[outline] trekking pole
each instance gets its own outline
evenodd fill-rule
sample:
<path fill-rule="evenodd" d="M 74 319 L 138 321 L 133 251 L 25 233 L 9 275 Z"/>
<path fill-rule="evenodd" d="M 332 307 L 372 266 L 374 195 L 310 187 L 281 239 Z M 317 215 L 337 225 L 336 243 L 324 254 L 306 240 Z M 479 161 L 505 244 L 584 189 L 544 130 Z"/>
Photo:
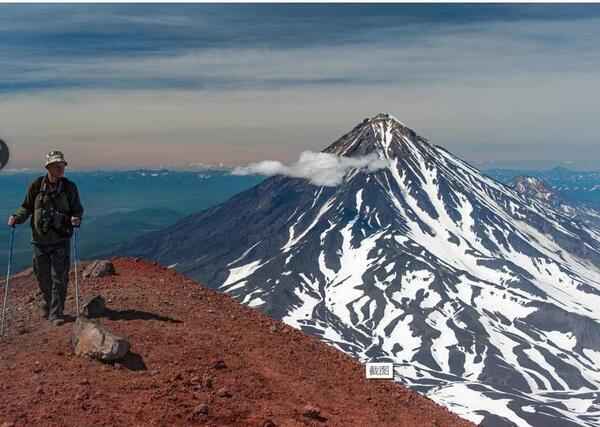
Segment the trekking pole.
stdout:
<path fill-rule="evenodd" d="M 79 299 L 79 295 L 78 272 L 79 240 L 79 226 L 75 226 L 74 229 L 73 252 L 74 264 L 75 283 L 76 299 L 76 308 L 77 318 L 80 314 Z"/>
<path fill-rule="evenodd" d="M 11 267 L 13 256 L 14 237 L 15 231 L 15 227 L 13 224 L 11 227 L 9 248 L 9 252 L 7 272 L 5 287 L 4 297 L 2 311 L 2 317 L 0 327 L 0 336 L 3 336 L 4 334 L 5 317 L 7 301 L 10 276 Z"/>

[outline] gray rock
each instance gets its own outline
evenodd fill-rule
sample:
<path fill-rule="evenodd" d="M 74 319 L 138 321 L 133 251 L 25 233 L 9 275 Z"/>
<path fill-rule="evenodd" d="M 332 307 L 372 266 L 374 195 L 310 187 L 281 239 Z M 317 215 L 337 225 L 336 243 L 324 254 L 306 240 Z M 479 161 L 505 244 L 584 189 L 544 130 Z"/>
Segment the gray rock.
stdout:
<path fill-rule="evenodd" d="M 232 397 L 232 395 L 227 388 L 223 387 L 219 389 L 216 394 L 220 397 Z"/>
<path fill-rule="evenodd" d="M 130 348 L 129 342 L 125 339 L 113 334 L 102 326 L 96 321 L 89 320 L 83 317 L 78 317 L 73 330 L 72 343 L 75 354 L 79 356 L 85 356 L 103 361 L 113 361 L 122 359 L 128 352 Z"/>
<path fill-rule="evenodd" d="M 321 418 L 320 417 L 321 410 L 318 407 L 310 405 L 305 405 L 302 410 L 302 413 L 305 417 L 315 419 Z"/>
<path fill-rule="evenodd" d="M 222 359 L 219 359 L 215 361 L 214 360 L 213 367 L 216 369 L 224 369 L 227 367 L 225 363 Z"/>
<path fill-rule="evenodd" d="M 209 406 L 207 404 L 203 403 L 194 408 L 194 414 L 208 415 L 209 410 Z"/>
<path fill-rule="evenodd" d="M 110 261 L 106 260 L 95 260 L 90 263 L 84 270 L 83 275 L 84 278 L 89 278 L 102 277 L 112 275 L 116 274 L 115 273 L 114 265 Z"/>

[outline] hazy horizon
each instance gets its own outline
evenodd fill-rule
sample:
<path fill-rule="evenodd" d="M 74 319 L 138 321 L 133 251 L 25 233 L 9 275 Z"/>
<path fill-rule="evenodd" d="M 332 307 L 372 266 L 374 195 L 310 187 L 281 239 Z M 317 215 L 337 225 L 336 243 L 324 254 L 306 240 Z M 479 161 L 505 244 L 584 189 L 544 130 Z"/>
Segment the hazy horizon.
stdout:
<path fill-rule="evenodd" d="M 208 164 L 201 166 L 175 166 L 159 165 L 153 166 L 133 165 L 118 167 L 113 166 L 107 167 L 101 166 L 85 168 L 77 168 L 67 167 L 64 175 L 68 177 L 69 173 L 120 172 L 129 172 L 143 170 L 156 172 L 162 170 L 178 172 L 200 173 L 207 172 L 218 172 L 229 173 L 239 167 L 238 165 Z M 477 164 L 476 162 L 467 162 L 484 173 L 487 171 L 502 170 L 508 171 L 539 172 L 549 171 L 560 168 L 575 172 L 587 173 L 600 172 L 600 166 L 588 168 L 571 165 L 567 162 L 545 165 L 544 162 L 516 162 L 493 162 Z M 0 172 L 6 174 L 46 174 L 44 167 L 40 165 L 39 167 L 25 168 L 4 168 Z M 283 165 L 293 165 L 298 160 L 285 163 Z M 240 166 L 252 165 L 252 163 L 244 163 Z M 259 173 L 255 175 L 263 175 Z"/>
<path fill-rule="evenodd" d="M 393 114 L 433 144 L 440 145 L 479 168 L 508 167 L 542 169 L 563 166 L 578 170 L 595 170 L 600 159 L 599 131 L 597 124 L 600 56 L 600 6 L 591 4 L 570 5 L 360 4 L 227 4 L 127 5 L 1 4 L 0 9 L 0 77 L 0 136 L 11 148 L 11 159 L 6 169 L 40 168 L 45 152 L 55 148 L 64 151 L 72 169 L 189 168 L 193 163 L 223 164 L 232 167 L 262 160 L 296 161 L 303 150 L 320 151 L 361 121 L 383 111 Z"/>

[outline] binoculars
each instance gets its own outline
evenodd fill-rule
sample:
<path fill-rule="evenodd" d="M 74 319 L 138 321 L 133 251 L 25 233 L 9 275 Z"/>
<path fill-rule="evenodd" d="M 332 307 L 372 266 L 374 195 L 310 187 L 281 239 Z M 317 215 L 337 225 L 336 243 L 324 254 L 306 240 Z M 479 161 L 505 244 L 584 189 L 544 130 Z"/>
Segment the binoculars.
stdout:
<path fill-rule="evenodd" d="M 69 230 L 68 216 L 64 214 L 53 208 L 46 208 L 41 210 L 40 221 L 40 231 L 44 234 L 48 233 L 51 228 L 56 230 L 65 231 L 65 232 Z"/>

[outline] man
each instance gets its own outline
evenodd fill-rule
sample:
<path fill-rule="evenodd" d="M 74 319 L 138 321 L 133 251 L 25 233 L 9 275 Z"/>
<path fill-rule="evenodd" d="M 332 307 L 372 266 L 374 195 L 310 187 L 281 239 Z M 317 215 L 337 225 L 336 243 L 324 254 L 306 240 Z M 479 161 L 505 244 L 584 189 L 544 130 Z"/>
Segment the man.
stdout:
<path fill-rule="evenodd" d="M 64 322 L 64 308 L 66 297 L 70 266 L 70 239 L 73 233 L 73 226 L 80 226 L 83 210 L 76 185 L 71 181 L 64 177 L 65 168 L 67 164 L 61 151 L 51 151 L 46 156 L 45 166 L 48 174 L 39 177 L 31 183 L 21 207 L 9 217 L 8 225 L 12 227 L 25 221 L 31 216 L 33 256 L 33 267 L 43 299 L 41 306 L 43 314 L 54 326 L 61 326 Z"/>

